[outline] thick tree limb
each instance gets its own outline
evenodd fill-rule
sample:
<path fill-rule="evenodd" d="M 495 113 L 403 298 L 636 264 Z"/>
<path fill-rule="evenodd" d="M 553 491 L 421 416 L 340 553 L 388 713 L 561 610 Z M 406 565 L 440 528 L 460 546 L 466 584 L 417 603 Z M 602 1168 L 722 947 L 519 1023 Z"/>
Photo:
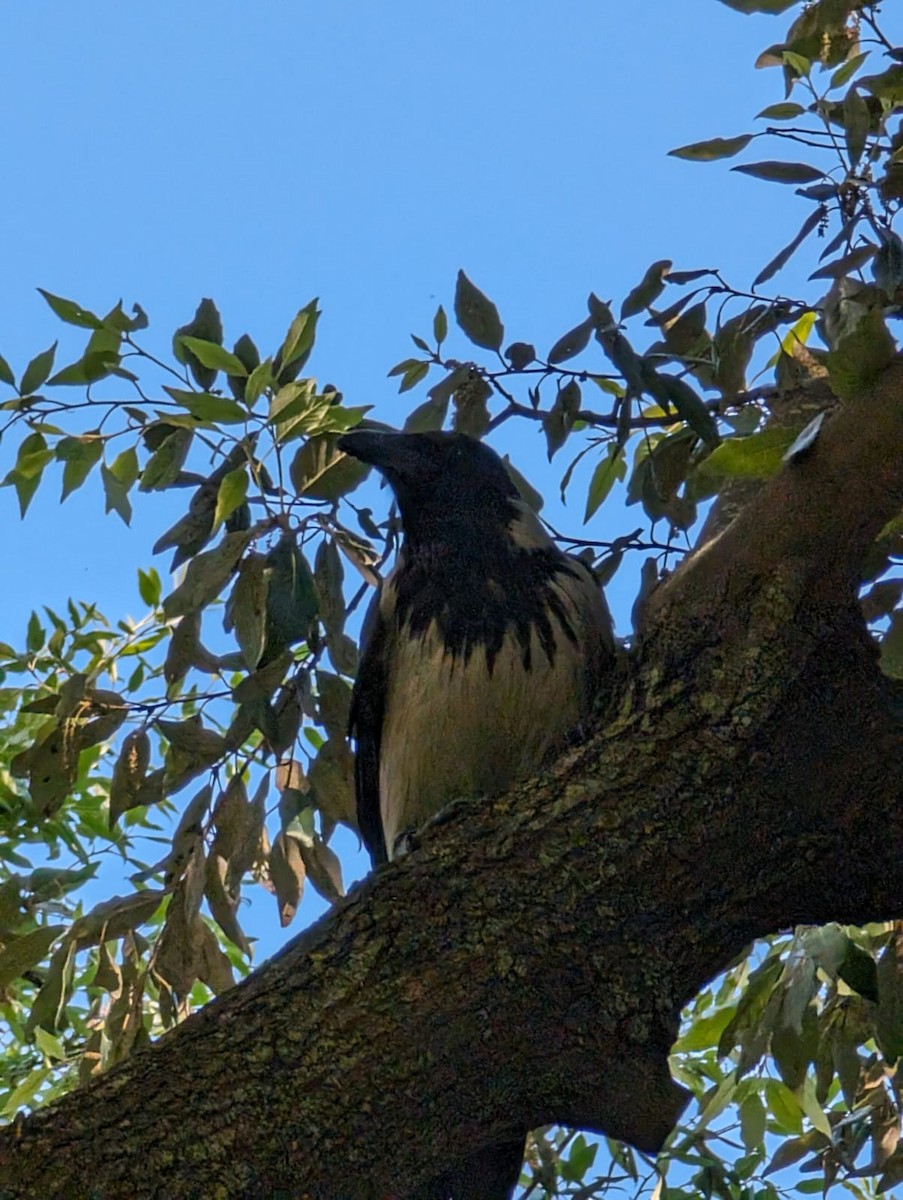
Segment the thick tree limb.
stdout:
<path fill-rule="evenodd" d="M 0 1138 L 0 1176 L 10 1197 L 265 1197 L 278 1194 L 354 1200 L 398 1195 L 476 1146 L 552 1120 L 590 1126 L 654 1151 L 679 1115 L 684 1096 L 667 1074 L 667 1055 L 683 1004 L 755 936 L 805 922 L 857 922 L 903 915 L 903 742 L 891 688 L 881 677 L 855 602 L 856 571 L 876 532 L 903 507 L 903 365 L 894 364 L 870 395 L 831 417 L 809 454 L 767 485 L 733 524 L 675 574 L 653 599 L 647 631 L 617 701 L 596 734 L 547 775 L 496 801 L 455 805 L 402 863 L 392 865 L 248 980 L 149 1049 Z"/>

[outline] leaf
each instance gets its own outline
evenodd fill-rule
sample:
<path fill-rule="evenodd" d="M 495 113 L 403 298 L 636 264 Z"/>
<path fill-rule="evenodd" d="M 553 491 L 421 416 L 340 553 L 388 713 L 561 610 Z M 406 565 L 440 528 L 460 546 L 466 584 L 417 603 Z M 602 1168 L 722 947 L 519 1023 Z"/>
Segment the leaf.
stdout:
<path fill-rule="evenodd" d="M 406 419 L 403 426 L 403 432 L 423 432 L 439 430 L 443 427 L 448 412 L 449 397 L 447 396 L 443 399 L 431 398 L 413 410 Z"/>
<path fill-rule="evenodd" d="M 547 362 L 555 364 L 569 360 L 585 349 L 593 331 L 593 320 L 588 318 L 559 338 L 549 352 Z M 510 346 L 507 352 L 510 360 L 510 352 L 514 348 Z"/>
<path fill-rule="evenodd" d="M 442 305 L 440 304 L 435 314 L 433 322 L 433 333 L 434 339 L 439 347 L 446 340 L 448 329 L 448 325 L 447 316 Z"/>
<path fill-rule="evenodd" d="M 246 421 L 249 417 L 246 408 L 234 400 L 206 392 L 193 392 L 164 385 L 164 390 L 190 413 L 197 421 L 215 424 L 232 424 Z"/>
<path fill-rule="evenodd" d="M 332 433 L 307 438 L 296 452 L 289 467 L 289 475 L 296 494 L 318 500 L 333 502 L 355 489 L 368 475 L 370 467 L 339 450 L 337 446 L 338 437 Z"/>
<path fill-rule="evenodd" d="M 796 435 L 793 429 L 770 428 L 746 437 L 734 437 L 726 439 L 696 468 L 700 475 L 707 478 L 726 476 L 734 478 L 768 478 L 780 468 L 785 452 L 792 443 Z"/>
<path fill-rule="evenodd" d="M 312 573 L 293 536 L 286 532 L 266 556 L 265 572 L 267 580 L 265 642 L 261 665 L 271 662 L 288 647 L 307 638 L 318 609 L 318 600 Z"/>
<path fill-rule="evenodd" d="M 0 988 L 7 988 L 26 971 L 43 960 L 50 947 L 66 930 L 66 925 L 52 925 L 39 927 L 7 943 L 0 952 Z"/>
<path fill-rule="evenodd" d="M 259 553 L 251 552 L 242 560 L 237 578 L 227 607 L 228 627 L 233 629 L 246 664 L 251 671 L 256 669 L 263 651 L 267 588 L 267 580 L 265 575 L 266 557 Z"/>
<path fill-rule="evenodd" d="M 105 512 L 116 511 L 120 516 L 127 526 L 131 522 L 132 508 L 128 496 L 128 489 L 105 464 L 101 464 L 101 477 L 105 494 Z"/>
<path fill-rule="evenodd" d="M 532 344 L 523 342 L 514 342 L 508 346 L 504 353 L 504 357 L 508 360 L 513 370 L 522 371 L 536 359 L 536 353 L 535 348 Z"/>
<path fill-rule="evenodd" d="M 61 502 L 85 482 L 91 470 L 102 457 L 104 443 L 102 437 L 87 435 L 78 437 L 64 438 L 58 442 L 55 449 L 56 458 L 64 462 Z"/>
<path fill-rule="evenodd" d="M 792 102 L 781 102 L 766 107 L 757 114 L 757 119 L 790 120 L 803 115 L 806 110 L 802 105 Z"/>
<path fill-rule="evenodd" d="M 142 471 L 139 490 L 145 492 L 166 489 L 176 480 L 184 464 L 193 436 L 189 430 L 182 428 L 176 428 L 165 437 L 157 450 L 153 453 Z"/>
<path fill-rule="evenodd" d="M 188 366 L 193 378 L 200 388 L 206 390 L 213 386 L 217 373 L 215 369 L 204 366 L 196 356 L 184 343 L 184 337 L 195 338 L 221 345 L 223 340 L 223 331 L 221 317 L 213 300 L 204 297 L 200 302 L 191 321 L 177 329 L 172 339 L 173 351 L 177 361 Z"/>
<path fill-rule="evenodd" d="M 75 302 L 55 295 L 39 287 L 38 290 L 57 317 L 68 324 L 97 330 L 103 327 L 103 322 L 92 312 L 83 308 Z"/>
<path fill-rule="evenodd" d="M 669 155 L 683 159 L 694 161 L 711 161 L 734 156 L 746 147 L 752 139 L 753 135 L 745 134 L 732 138 L 726 139 L 718 137 L 704 141 L 689 144 L 669 151 Z"/>
<path fill-rule="evenodd" d="M 139 797 L 145 778 L 150 759 L 150 743 L 147 733 L 143 730 L 135 730 L 125 737 L 113 771 L 110 789 L 109 806 L 109 824 L 112 829 L 121 814 L 140 803 Z"/>
<path fill-rule="evenodd" d="M 624 447 L 611 443 L 608 447 L 607 454 L 596 465 L 589 485 L 584 516 L 584 525 L 588 522 L 608 496 L 616 480 L 623 480 L 626 474 L 626 462 L 624 456 Z"/>
<path fill-rule="evenodd" d="M 151 608 L 156 608 L 160 601 L 162 594 L 162 584 L 158 573 L 152 566 L 147 572 L 138 567 L 139 593 L 142 600 Z"/>
<path fill-rule="evenodd" d="M 664 373 L 658 373 L 656 377 L 667 399 L 674 407 L 682 420 L 709 445 L 717 445 L 720 440 L 717 422 L 703 400 L 684 379 Z"/>
<path fill-rule="evenodd" d="M 844 86 L 853 76 L 869 55 L 869 50 L 852 57 L 835 70 L 831 77 L 829 90 Z"/>
<path fill-rule="evenodd" d="M 665 288 L 665 278 L 672 265 L 672 260 L 659 260 L 650 265 L 639 284 L 634 287 L 625 299 L 621 307 L 620 317 L 623 321 L 649 307 Z"/>
<path fill-rule="evenodd" d="M 848 91 L 843 101 L 843 120 L 850 170 L 854 172 L 864 151 L 871 123 L 871 118 L 868 104 L 853 84 Z"/>
<path fill-rule="evenodd" d="M 846 400 L 852 399 L 872 384 L 893 359 L 897 349 L 880 309 L 860 306 L 852 298 L 842 312 L 840 323 L 832 328 L 831 337 L 832 345 L 827 358 L 827 363 L 831 386 L 837 396 Z"/>
<path fill-rule="evenodd" d="M 340 862 L 335 852 L 318 836 L 298 838 L 294 835 L 289 835 L 298 845 L 307 877 L 318 893 L 330 903 L 335 903 L 345 895 Z"/>
<path fill-rule="evenodd" d="M 317 308 L 318 299 L 314 298 L 296 314 L 283 341 L 277 356 L 279 382 L 283 383 L 291 381 L 281 374 L 285 367 L 296 366 L 297 368 L 291 378 L 294 378 L 303 366 L 310 354 L 314 343 L 319 312 Z"/>
<path fill-rule="evenodd" d="M 163 602 L 163 611 L 168 620 L 202 608 L 216 598 L 235 569 L 241 557 L 254 535 L 252 530 L 226 533 L 220 544 L 213 549 L 197 556 L 189 563 L 184 580 Z"/>
<path fill-rule="evenodd" d="M 35 356 L 29 363 L 23 373 L 19 386 L 19 393 L 24 396 L 32 394 L 45 383 L 51 372 L 58 342 L 54 342 L 51 347 Z"/>
<path fill-rule="evenodd" d="M 741 164 L 730 169 L 766 181 L 790 184 L 804 184 L 824 179 L 824 172 L 806 164 L 800 163 L 776 161 L 765 161 L 757 163 Z"/>
<path fill-rule="evenodd" d="M 740 1106 L 740 1135 L 748 1152 L 759 1150 L 765 1139 L 765 1125 L 766 1117 L 765 1106 L 756 1093 L 752 1091 Z"/>
<path fill-rule="evenodd" d="M 197 337 L 183 335 L 180 342 L 194 355 L 203 366 L 238 377 L 246 377 L 248 373 L 247 369 L 241 359 L 235 354 L 227 350 L 220 344 Z"/>
<path fill-rule="evenodd" d="M 319 616 L 328 635 L 340 634 L 343 630 L 345 617 L 345 604 L 343 592 L 344 572 L 339 551 L 333 539 L 324 536 L 317 548 L 314 566 L 314 579 L 319 600 Z"/>
<path fill-rule="evenodd" d="M 496 307 L 469 279 L 463 271 L 458 271 L 454 307 L 456 319 L 463 332 L 476 345 L 491 350 L 500 351 L 504 335 L 504 330 Z"/>
<path fill-rule="evenodd" d="M 850 252 L 818 269 L 809 276 L 809 280 L 824 279 L 838 279 L 860 269 L 876 255 L 877 247 L 869 242 L 855 248 Z"/>
<path fill-rule="evenodd" d="M 281 831 L 273 842 L 268 861 L 270 877 L 275 890 L 279 913 L 280 924 L 283 928 L 290 924 L 297 910 L 303 890 L 306 873 L 299 843 L 292 837 Z"/>
<path fill-rule="evenodd" d="M 15 379 L 12 371 L 6 359 L 0 354 L 0 381 L 10 386 L 15 386 Z"/>
<path fill-rule="evenodd" d="M 748 14 L 757 13 L 780 14 L 795 4 L 798 0 L 720 0 L 728 7 L 742 13 Z"/>
<path fill-rule="evenodd" d="M 806 219 L 795 237 L 762 269 L 753 282 L 753 289 L 757 288 L 770 279 L 783 267 L 803 242 L 819 225 L 822 219 L 821 209 L 816 208 Z"/>
<path fill-rule="evenodd" d="M 240 466 L 229 472 L 223 478 L 218 488 L 212 531 L 216 532 L 221 524 L 245 501 L 248 489 L 248 475 L 246 466 Z"/>
<path fill-rule="evenodd" d="M 310 765 L 309 778 L 317 808 L 331 821 L 343 823 L 356 830 L 356 806 L 354 786 L 354 760 L 343 731 L 340 737 L 329 737 L 321 746 L 316 757 Z"/>

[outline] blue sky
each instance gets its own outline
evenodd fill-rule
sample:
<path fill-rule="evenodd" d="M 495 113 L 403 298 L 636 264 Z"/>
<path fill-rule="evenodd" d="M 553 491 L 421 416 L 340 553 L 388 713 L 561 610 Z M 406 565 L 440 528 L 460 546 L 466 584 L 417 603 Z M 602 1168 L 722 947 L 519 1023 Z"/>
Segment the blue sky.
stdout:
<path fill-rule="evenodd" d="M 515 6 L 466 0 L 442 6 L 345 0 L 311 3 L 158 0 L 153 6 L 90 1 L 79 4 L 5 5 L 0 11 L 0 35 L 6 48 L 0 138 L 5 183 L 0 198 L 4 272 L 0 295 L 0 350 L 17 370 L 63 332 L 34 289 L 39 286 L 103 312 L 118 299 L 140 302 L 152 318 L 145 344 L 166 354 L 172 330 L 190 317 L 200 296 L 216 298 L 230 339 L 248 330 L 264 351 L 275 349 L 295 309 L 317 294 L 324 311 L 311 371 L 341 387 L 349 404 L 373 404 L 378 418 L 397 424 L 421 395 L 399 397 L 386 369 L 411 352 L 409 332 L 427 333 L 438 302 L 450 309 L 459 266 L 498 303 L 509 337 L 546 347 L 583 316 L 588 291 L 620 300 L 655 259 L 672 258 L 679 269 L 716 265 L 744 287 L 808 214 L 791 190 L 730 173 L 723 164 L 696 165 L 665 157 L 674 145 L 753 129 L 755 112 L 783 97 L 779 74 L 751 67 L 758 52 L 782 34 L 787 18 L 743 17 L 714 0 L 661 0 L 616 4 L 595 0 L 523 1 Z M 60 508 L 57 483 L 42 489 L 22 524 L 12 491 L 0 491 L 11 582 L 0 593 L 0 639 L 20 643 L 29 610 L 43 603 L 60 606 L 69 595 L 97 601 L 111 619 L 141 612 L 134 572 L 151 561 L 150 546 L 183 506 L 184 497 L 139 496 L 131 530 L 104 514 L 98 486 L 88 486 Z M 509 425 L 501 445 L 541 487 L 559 479 L 567 459 L 544 468 L 544 443 L 536 428 Z M 624 588 L 613 598 L 622 628 L 633 596 Z M 560 523 L 579 530 L 582 494 Z M 777 282 L 790 292 L 803 276 L 789 271 Z M 781 157 L 774 144 L 752 157 Z"/>
<path fill-rule="evenodd" d="M 61 332 L 34 289 L 40 286 L 103 311 L 119 297 L 140 302 L 152 318 L 147 343 L 167 353 L 171 331 L 190 317 L 201 295 L 217 299 L 230 337 L 248 329 L 263 348 L 275 348 L 295 308 L 319 294 L 324 312 L 312 370 L 389 422 L 402 419 L 409 397 L 399 398 L 385 371 L 411 351 L 409 332 L 427 332 L 438 301 L 449 307 L 460 266 L 497 302 L 510 336 L 547 346 L 583 316 L 587 292 L 621 298 L 653 260 L 671 256 L 679 268 L 721 264 L 730 278 L 745 284 L 805 214 L 788 191 L 728 173 L 723 166 L 690 164 L 664 157 L 669 148 L 701 137 L 742 132 L 781 88 L 776 72 L 753 72 L 754 54 L 780 32 L 780 22 L 740 16 L 713 0 L 658 0 L 617 6 L 593 0 L 495 5 L 467 1 L 434 9 L 413 3 L 214 3 L 126 5 L 109 3 L 3 6 L 0 23 L 7 61 L 0 138 L 7 183 L 0 196 L 5 271 L 0 298 L 0 350 L 17 369 Z M 8 492 L 7 552 L 30 569 L 0 600 L 0 633 L 7 638 L 36 602 L 60 603 L 72 590 L 119 613 L 136 604 L 133 573 L 168 520 L 168 498 L 146 497 L 129 532 L 103 517 L 97 489 L 88 489 L 59 509 L 51 487 L 20 526 Z M 542 435 L 533 427 L 509 429 L 504 448 L 531 475 L 542 469 Z"/>

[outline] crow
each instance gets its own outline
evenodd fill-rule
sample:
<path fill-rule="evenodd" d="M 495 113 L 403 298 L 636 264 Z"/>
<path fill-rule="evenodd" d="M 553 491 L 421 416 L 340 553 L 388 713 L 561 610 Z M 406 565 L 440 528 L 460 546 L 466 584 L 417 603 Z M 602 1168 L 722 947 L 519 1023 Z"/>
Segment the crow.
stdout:
<path fill-rule="evenodd" d="M 351 700 L 350 731 L 356 747 L 355 780 L 359 829 L 375 867 L 395 857 L 409 836 L 455 798 L 499 794 L 535 772 L 590 715 L 597 693 L 618 662 L 611 620 L 601 589 L 586 564 L 560 551 L 521 495 L 502 459 L 485 444 L 462 434 L 353 431 L 340 438 L 339 449 L 382 472 L 396 497 L 404 537 L 395 564 L 375 596 L 364 624 L 361 661 Z M 485 1148 L 415 1192 L 411 1200 L 506 1200 L 520 1177 L 523 1139 Z"/>

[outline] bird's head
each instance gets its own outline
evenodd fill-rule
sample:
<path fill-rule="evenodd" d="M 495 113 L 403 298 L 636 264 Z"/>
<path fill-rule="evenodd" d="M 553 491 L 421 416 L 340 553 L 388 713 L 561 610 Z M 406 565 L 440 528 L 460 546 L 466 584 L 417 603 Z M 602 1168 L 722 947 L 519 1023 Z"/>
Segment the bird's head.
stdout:
<path fill-rule="evenodd" d="M 486 445 L 463 434 L 442 432 L 410 433 L 353 431 L 340 438 L 338 445 L 342 451 L 376 468 L 387 480 L 395 493 L 407 537 L 414 542 L 439 536 L 477 524 L 485 528 L 495 524 L 506 528 L 517 513 L 519 493 L 501 458 Z"/>

